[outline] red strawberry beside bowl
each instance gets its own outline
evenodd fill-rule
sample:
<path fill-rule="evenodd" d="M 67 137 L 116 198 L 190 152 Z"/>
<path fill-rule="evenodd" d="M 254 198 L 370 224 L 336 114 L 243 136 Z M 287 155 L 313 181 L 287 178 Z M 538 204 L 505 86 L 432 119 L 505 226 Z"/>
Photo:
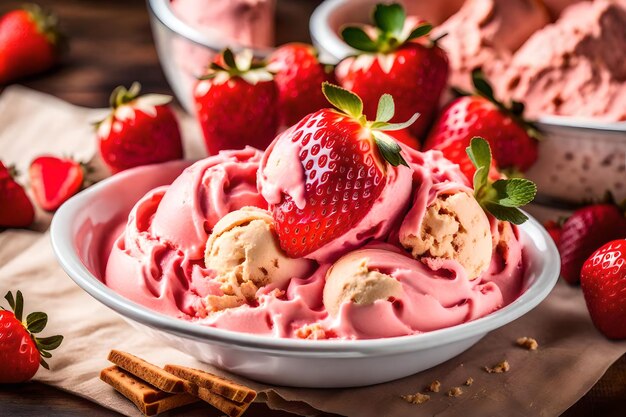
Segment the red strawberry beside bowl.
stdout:
<path fill-rule="evenodd" d="M 613 339 L 626 339 L 626 239 L 618 239 L 605 244 L 593 253 L 584 264 L 581 273 L 581 286 L 593 323 L 607 337 Z"/>

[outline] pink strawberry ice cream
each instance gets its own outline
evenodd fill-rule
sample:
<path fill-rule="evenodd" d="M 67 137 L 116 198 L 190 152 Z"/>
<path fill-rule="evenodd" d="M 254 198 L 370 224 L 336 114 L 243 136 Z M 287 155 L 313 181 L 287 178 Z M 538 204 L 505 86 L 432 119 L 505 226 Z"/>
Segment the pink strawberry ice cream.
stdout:
<path fill-rule="evenodd" d="M 626 0 L 577 1 L 573 0 L 466 0 L 461 9 L 433 30 L 433 37 L 448 34 L 440 40 L 440 45 L 447 52 L 451 68 L 450 85 L 472 91 L 470 74 L 473 69 L 481 68 L 495 87 L 497 97 L 506 102 L 513 99 L 526 104 L 525 116 L 531 119 L 546 115 L 572 116 L 609 122 L 626 121 L 626 56 L 624 44 L 626 37 Z"/>
<path fill-rule="evenodd" d="M 577 3 L 564 10 L 557 22 L 547 26 L 533 35 L 514 55 L 505 74 L 498 80 L 499 91 L 502 96 L 525 101 L 528 117 L 537 117 L 544 114 L 575 116 L 607 121 L 622 121 L 626 119 L 626 0 L 596 0 L 598 1 Z"/>
<path fill-rule="evenodd" d="M 246 206 L 266 208 L 267 204 L 256 190 L 255 176 L 262 153 L 250 147 L 240 151 L 223 152 L 216 156 L 199 161 L 188 168 L 169 186 L 152 190 L 137 203 L 130 214 L 125 232 L 117 239 L 112 249 L 106 271 L 106 284 L 132 300 L 167 314 L 194 314 L 198 299 L 193 293 L 211 291 L 211 286 L 207 277 L 214 273 L 204 268 L 204 252 L 209 234 L 217 222 L 228 213 Z"/>
<path fill-rule="evenodd" d="M 471 91 L 471 81 L 469 75 L 473 69 L 480 67 L 490 77 L 503 70 L 512 53 L 519 48 L 530 35 L 550 22 L 548 11 L 540 0 L 466 0 L 460 10 L 434 30 L 433 38 L 447 34 L 440 42 L 441 47 L 447 52 L 452 71 L 449 84 Z"/>
<path fill-rule="evenodd" d="M 474 206 L 472 192 L 457 166 L 447 161 L 438 150 L 424 153 L 402 148 L 410 167 L 399 166 L 390 173 L 387 187 L 369 216 L 356 226 L 356 230 L 338 238 L 310 259 L 288 257 L 281 249 L 265 196 L 271 201 L 279 193 L 289 193 L 297 200 L 302 179 L 297 168 L 300 163 L 290 146 L 278 138 L 265 154 L 250 148 L 238 151 L 226 151 L 192 164 L 172 184 L 149 191 L 133 208 L 124 231 L 113 244 L 106 269 L 105 283 L 120 294 L 155 311 L 216 328 L 287 338 L 320 339 L 360 339 L 402 336 L 440 329 L 480 318 L 512 302 L 523 291 L 524 253 L 515 227 L 489 217 L 481 210 L 467 215 L 455 211 Z M 441 235 L 438 230 L 425 230 L 421 225 L 428 222 L 428 207 L 452 199 L 461 201 L 460 205 L 447 205 L 445 211 L 451 219 L 432 218 L 441 222 L 447 234 Z M 474 247 L 475 263 L 468 263 L 464 248 L 472 239 L 480 240 Z M 436 252 L 434 243 L 450 246 L 442 252 Z M 432 245 L 426 250 L 413 250 L 420 245 Z M 466 234 L 466 226 L 475 229 Z"/>

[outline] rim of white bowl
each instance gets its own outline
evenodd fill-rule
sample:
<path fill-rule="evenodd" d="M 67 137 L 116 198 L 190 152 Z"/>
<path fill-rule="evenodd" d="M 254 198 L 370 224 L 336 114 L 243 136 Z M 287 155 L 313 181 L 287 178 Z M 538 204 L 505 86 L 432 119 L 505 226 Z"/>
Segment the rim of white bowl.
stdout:
<path fill-rule="evenodd" d="M 322 46 L 327 53 L 338 61 L 344 57 L 355 53 L 356 51 L 345 43 L 333 29 L 328 24 L 329 18 L 335 11 L 339 7 L 351 2 L 351 0 L 325 0 L 314 11 L 309 22 L 311 38 L 316 43 Z M 539 124 L 547 127 L 570 128 L 600 131 L 607 133 L 615 132 L 621 134 L 626 133 L 626 121 L 618 122 L 607 122 L 586 118 L 567 116 L 558 116 L 546 115 L 538 118 Z"/>
<path fill-rule="evenodd" d="M 357 357 L 383 355 L 421 350 L 483 335 L 524 315 L 545 299 L 557 282 L 560 266 L 559 255 L 554 243 L 542 226 L 532 217 L 520 227 L 525 239 L 540 249 L 546 258 L 543 269 L 526 291 L 510 304 L 484 317 L 451 327 L 420 334 L 387 338 L 356 340 L 312 340 L 284 339 L 271 336 L 250 334 L 205 326 L 162 314 L 126 299 L 108 287 L 90 272 L 81 261 L 73 242 L 73 222 L 81 210 L 88 210 L 88 201 L 104 189 L 114 187 L 142 171 L 148 176 L 151 170 L 160 170 L 166 164 L 190 165 L 193 161 L 175 161 L 127 170 L 102 181 L 79 193 L 62 205 L 53 218 L 51 226 L 51 238 L 52 246 L 59 263 L 72 280 L 98 301 L 127 318 L 156 329 L 196 340 L 220 344 L 233 344 L 256 351 L 262 350 L 285 356 L 325 356 L 331 354 L 335 357 Z"/>
<path fill-rule="evenodd" d="M 167 28 L 176 34 L 202 46 L 215 50 L 222 50 L 228 47 L 234 50 L 249 49 L 253 51 L 256 57 L 264 57 L 268 55 L 272 52 L 272 48 L 255 48 L 232 41 L 225 41 L 219 32 L 215 31 L 214 35 L 210 36 L 189 25 L 175 14 L 171 7 L 171 0 L 147 0 L 149 12 Z"/>

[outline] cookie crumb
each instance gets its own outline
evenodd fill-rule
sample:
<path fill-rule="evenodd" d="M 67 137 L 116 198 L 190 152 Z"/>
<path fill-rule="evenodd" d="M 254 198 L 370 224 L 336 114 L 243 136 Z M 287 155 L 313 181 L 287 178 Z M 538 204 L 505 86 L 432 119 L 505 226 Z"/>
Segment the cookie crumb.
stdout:
<path fill-rule="evenodd" d="M 463 394 L 463 392 L 461 388 L 459 387 L 453 387 L 447 392 L 447 396 L 450 397 L 457 397 Z"/>
<path fill-rule="evenodd" d="M 510 370 L 510 366 L 507 360 L 503 360 L 493 367 L 484 366 L 484 370 L 489 373 L 502 373 L 507 372 Z"/>
<path fill-rule="evenodd" d="M 463 385 L 470 386 L 472 385 L 474 381 L 472 377 L 469 377 L 465 382 L 465 384 Z"/>
<path fill-rule="evenodd" d="M 440 390 L 441 385 L 440 381 L 436 380 L 430 384 L 430 385 L 425 388 L 425 391 L 429 391 L 431 392 L 438 393 Z"/>
<path fill-rule="evenodd" d="M 430 400 L 430 396 L 426 394 L 423 394 L 418 392 L 414 394 L 404 395 L 402 395 L 401 398 L 410 403 L 415 404 L 422 404 Z"/>
<path fill-rule="evenodd" d="M 537 350 L 538 346 L 538 345 L 537 341 L 533 338 L 529 337 L 521 337 L 516 340 L 516 344 L 519 346 L 524 348 L 528 350 Z"/>

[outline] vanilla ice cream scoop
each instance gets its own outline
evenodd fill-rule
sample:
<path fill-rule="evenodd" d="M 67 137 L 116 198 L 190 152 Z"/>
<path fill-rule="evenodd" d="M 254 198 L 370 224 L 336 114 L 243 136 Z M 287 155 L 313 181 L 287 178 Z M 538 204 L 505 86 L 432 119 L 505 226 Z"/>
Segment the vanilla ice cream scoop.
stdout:
<path fill-rule="evenodd" d="M 419 226 L 419 230 L 402 230 L 400 241 L 405 248 L 410 249 L 414 258 L 425 257 L 439 259 L 452 259 L 457 261 L 466 269 L 469 279 L 474 279 L 478 277 L 489 267 L 492 255 L 492 239 L 489 221 L 485 213 L 475 198 L 466 192 L 462 191 L 457 193 L 439 195 L 431 205 L 427 207 Z"/>
<path fill-rule="evenodd" d="M 310 270 L 310 260 L 289 258 L 280 248 L 274 228 L 274 221 L 270 213 L 265 210 L 254 207 L 245 207 L 226 215 L 216 223 L 207 241 L 205 256 L 206 267 L 216 272 L 216 280 L 221 281 L 221 290 L 225 293 L 225 298 L 209 296 L 209 304 L 215 309 L 227 308 L 243 304 L 247 300 L 255 300 L 256 290 L 270 283 L 282 288 L 291 278 L 303 277 Z"/>
<path fill-rule="evenodd" d="M 381 273 L 375 270 L 369 270 L 367 257 L 356 257 L 349 254 L 337 260 L 328 271 L 326 277 L 326 281 L 323 293 L 323 304 L 331 316 L 337 316 L 343 303 L 350 302 L 361 305 L 373 304 L 377 300 L 387 300 L 391 297 L 398 298 L 403 294 L 402 286 L 399 281 L 389 275 Z"/>

